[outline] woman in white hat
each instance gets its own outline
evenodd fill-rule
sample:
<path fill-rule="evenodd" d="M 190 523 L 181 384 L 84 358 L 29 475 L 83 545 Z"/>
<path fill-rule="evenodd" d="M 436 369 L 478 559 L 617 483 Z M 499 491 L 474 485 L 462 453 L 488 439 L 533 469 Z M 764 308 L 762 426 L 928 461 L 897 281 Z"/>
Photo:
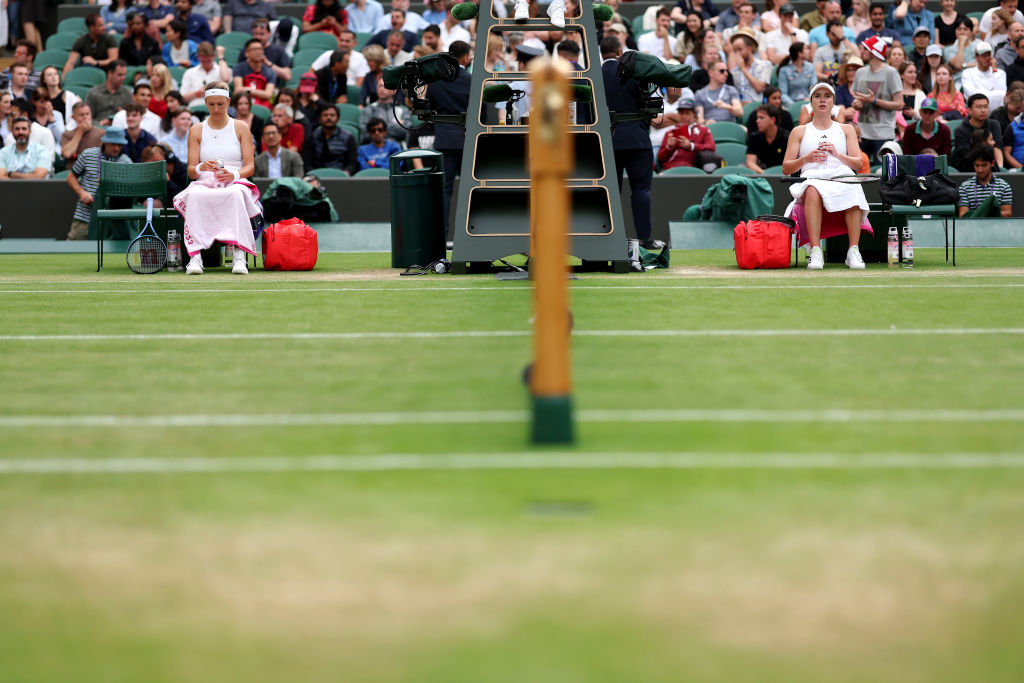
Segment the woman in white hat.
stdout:
<path fill-rule="evenodd" d="M 246 253 L 256 255 L 255 242 L 250 219 L 262 212 L 258 204 L 259 190 L 247 179 L 254 173 L 254 145 L 251 131 L 245 123 L 228 116 L 229 96 L 226 83 L 217 81 L 206 86 L 204 100 L 211 114 L 205 121 L 193 125 L 189 131 L 187 172 L 193 182 L 173 199 L 173 205 L 185 219 L 184 240 L 186 251 L 192 257 L 186 269 L 186 274 L 201 274 L 203 270 L 201 251 L 217 242 L 235 246 L 232 273 L 247 274 Z"/>
<path fill-rule="evenodd" d="M 823 269 L 824 259 L 820 239 L 846 233 L 849 238 L 850 247 L 845 262 L 852 269 L 864 269 L 864 263 L 858 248 L 861 229 L 872 230 L 866 220 L 868 205 L 861 185 L 835 182 L 830 179 L 854 174 L 863 164 L 854 126 L 834 121 L 831 114 L 835 101 L 835 93 L 831 85 L 819 82 L 810 89 L 812 118 L 809 123 L 796 127 L 790 135 L 783 166 L 784 174 L 799 173 L 806 181 L 790 186 L 794 200 L 785 213 L 797 222 L 801 245 L 809 242 L 811 249 L 808 270 Z"/>

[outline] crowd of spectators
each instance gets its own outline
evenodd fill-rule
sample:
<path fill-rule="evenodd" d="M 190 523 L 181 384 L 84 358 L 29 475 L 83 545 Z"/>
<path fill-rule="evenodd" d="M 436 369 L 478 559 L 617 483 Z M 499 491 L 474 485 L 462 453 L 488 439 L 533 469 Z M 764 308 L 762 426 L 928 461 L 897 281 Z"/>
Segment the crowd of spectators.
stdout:
<path fill-rule="evenodd" d="M 786 0 L 766 0 L 763 8 L 742 0 L 731 0 L 727 6 L 699 0 L 678 0 L 675 7 L 649 11 L 634 47 L 670 63 L 687 63 L 693 70 L 690 87 L 678 92 L 665 89 L 666 114 L 651 125 L 651 140 L 663 169 L 679 164 L 714 169 L 706 160 L 715 152 L 715 121 L 736 121 L 746 124 L 746 166 L 758 173 L 781 164 L 789 130 L 811 119 L 806 96 L 814 83 L 827 82 L 837 89 L 833 119 L 856 125 L 862 149 L 868 155 L 865 171 L 878 163 L 881 148 L 911 154 L 947 155 L 951 168 L 970 172 L 979 149 L 990 148 L 995 172 L 1021 169 L 1024 163 L 1024 19 L 1015 0 L 1001 0 L 982 15 L 969 17 L 957 10 L 956 0 L 941 0 L 940 7 L 927 8 L 925 0 L 886 2 L 818 0 L 815 9 L 801 16 Z M 624 31 L 626 42 L 633 39 L 624 21 L 605 24 L 604 31 Z"/>

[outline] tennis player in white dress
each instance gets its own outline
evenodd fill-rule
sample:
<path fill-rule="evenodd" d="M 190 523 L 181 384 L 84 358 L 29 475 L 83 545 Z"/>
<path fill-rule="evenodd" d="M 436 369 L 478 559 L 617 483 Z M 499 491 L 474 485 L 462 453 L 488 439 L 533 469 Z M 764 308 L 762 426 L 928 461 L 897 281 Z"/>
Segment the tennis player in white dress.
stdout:
<path fill-rule="evenodd" d="M 862 164 L 856 132 L 852 125 L 836 122 L 831 115 L 835 99 L 834 89 L 828 83 L 817 83 L 811 90 L 812 121 L 792 130 L 783 164 L 783 172 L 787 174 L 799 173 L 806 181 L 790 186 L 794 201 L 787 209 L 786 215 L 793 217 L 811 247 L 808 270 L 823 269 L 824 258 L 820 244 L 822 238 L 847 233 L 850 245 L 846 259 L 846 265 L 852 269 L 865 268 L 858 246 L 862 229 L 871 230 L 866 218 L 869 207 L 861 185 L 830 180 L 843 176 L 854 176 Z"/>
<path fill-rule="evenodd" d="M 205 101 L 211 113 L 206 120 L 191 127 L 188 139 L 188 175 L 194 181 L 174 198 L 173 205 L 185 219 L 184 244 L 191 259 L 186 270 L 187 274 L 201 274 L 203 270 L 201 251 L 218 242 L 235 246 L 232 273 L 247 274 L 246 253 L 255 254 L 255 240 L 250 220 L 261 212 L 258 202 L 259 190 L 247 179 L 254 174 L 254 145 L 251 131 L 245 123 L 228 117 L 229 94 L 225 82 L 213 82 L 205 89 Z"/>

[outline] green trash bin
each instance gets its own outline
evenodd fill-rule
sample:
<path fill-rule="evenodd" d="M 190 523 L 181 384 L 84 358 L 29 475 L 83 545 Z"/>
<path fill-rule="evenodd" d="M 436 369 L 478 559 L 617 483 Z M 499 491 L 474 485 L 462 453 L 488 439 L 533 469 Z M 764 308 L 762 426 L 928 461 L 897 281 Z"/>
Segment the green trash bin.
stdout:
<path fill-rule="evenodd" d="M 418 149 L 412 149 L 392 155 L 389 160 L 390 176 L 392 268 L 406 268 L 412 265 L 425 265 L 444 258 L 446 253 L 443 207 L 443 154 L 434 151 Z M 412 159 L 421 159 L 423 169 L 414 168 Z"/>

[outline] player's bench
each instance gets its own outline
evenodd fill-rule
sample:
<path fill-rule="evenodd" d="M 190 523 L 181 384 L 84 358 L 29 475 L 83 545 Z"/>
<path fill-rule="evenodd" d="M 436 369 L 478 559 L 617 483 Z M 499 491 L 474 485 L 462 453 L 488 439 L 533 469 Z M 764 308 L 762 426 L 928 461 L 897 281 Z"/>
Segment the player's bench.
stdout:
<path fill-rule="evenodd" d="M 957 219 L 956 243 L 958 247 L 1024 247 L 1024 222 L 997 218 L 969 219 Z M 669 221 L 670 248 L 682 250 L 709 249 L 733 249 L 733 224 L 720 221 Z M 913 230 L 915 246 L 924 248 L 945 247 L 945 239 L 942 221 L 938 219 L 914 219 L 909 222 Z"/>

